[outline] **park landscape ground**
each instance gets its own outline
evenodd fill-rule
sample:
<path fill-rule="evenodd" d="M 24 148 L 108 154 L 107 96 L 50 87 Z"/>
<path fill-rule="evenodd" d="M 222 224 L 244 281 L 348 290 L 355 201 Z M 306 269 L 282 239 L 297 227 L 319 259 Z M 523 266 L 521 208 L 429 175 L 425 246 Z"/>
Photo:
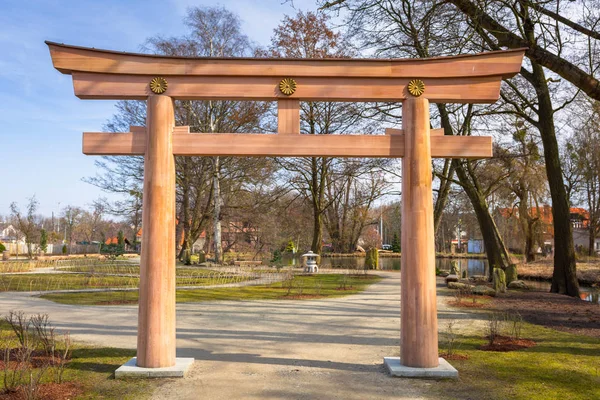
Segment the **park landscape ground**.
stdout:
<path fill-rule="evenodd" d="M 114 381 L 113 371 L 136 353 L 137 308 L 134 304 L 97 306 L 77 305 L 76 293 L 58 293 L 41 298 L 29 292 L 0 292 L 1 310 L 24 310 L 29 314 L 46 313 L 59 331 L 69 331 L 76 344 L 65 374 L 67 385 L 50 387 L 43 398 L 56 399 L 74 398 L 195 399 L 200 395 L 208 399 L 321 399 L 325 398 L 362 399 L 398 398 L 451 399 L 551 399 L 556 398 L 587 399 L 600 397 L 600 306 L 554 294 L 511 291 L 496 298 L 476 298 L 477 307 L 471 307 L 473 301 L 463 298 L 457 305 L 455 293 L 438 280 L 438 305 L 441 354 L 450 351 L 449 360 L 461 373 L 458 381 L 430 381 L 390 378 L 383 369 L 382 357 L 399 355 L 400 303 L 400 273 L 377 270 L 380 279 L 344 278 L 344 274 L 325 274 L 318 277 L 297 277 L 304 281 L 289 288 L 280 282 L 265 285 L 178 291 L 177 322 L 177 356 L 197 359 L 187 379 Z M 482 351 L 491 315 L 502 316 L 516 311 L 524 318 L 520 337 L 534 342 L 534 346 L 511 352 Z M 321 279 L 320 295 L 311 292 L 317 286 L 309 279 Z M 3 338 L 9 334 L 9 326 L 1 324 Z M 349 290 L 340 290 L 343 278 Z M 509 326 L 505 324 L 503 333 L 508 334 Z"/>
<path fill-rule="evenodd" d="M 551 226 L 554 258 L 553 291 L 578 296 L 578 281 L 598 285 L 597 271 L 577 269 L 573 228 L 589 228 L 588 252 L 592 256 L 598 226 L 598 101 L 600 97 L 595 72 L 599 14 L 582 2 L 552 11 L 545 2 L 519 2 L 514 18 L 502 2 L 474 6 L 467 1 L 448 1 L 431 9 L 419 2 L 403 2 L 403 12 L 376 7 L 353 12 L 345 1 L 323 3 L 320 11 L 350 13 L 344 23 L 352 38 L 327 27 L 329 17 L 299 11 L 297 17 L 284 17 L 266 48 L 257 50 L 240 28 L 214 32 L 203 46 L 200 26 L 218 26 L 223 18 L 240 27 L 241 19 L 225 9 L 195 7 L 187 11 L 188 36 L 147 39 L 145 52 L 172 56 L 168 58 L 83 48 L 47 41 L 55 69 L 72 76 L 75 95 L 82 99 L 147 100 L 145 111 L 120 109 L 106 127 L 121 134 L 84 133 L 83 152 L 90 155 L 144 155 L 143 203 L 139 179 L 125 190 L 113 184 L 131 176 L 131 164 L 107 163 L 93 183 L 105 190 L 131 194 L 134 222 L 128 237 L 135 244 L 141 222 L 144 276 L 139 280 L 139 267 L 32 270 L 16 268 L 0 278 L 0 304 L 10 317 L 0 327 L 3 386 L 19 389 L 0 394 L 0 400 L 18 398 L 210 398 L 356 398 L 455 398 L 498 399 L 599 398 L 599 306 L 553 294 L 509 291 L 490 298 L 450 290 L 431 273 L 435 234 L 442 220 L 441 248 L 452 248 L 454 230 L 460 247 L 463 226 L 478 224 L 497 284 L 512 263 L 492 213 L 493 203 L 518 211 L 521 227 L 504 226 L 505 240 L 520 230 L 524 254 L 531 260 L 550 237 L 535 238 Z M 403 157 L 402 177 L 401 226 L 395 210 L 387 233 L 402 230 L 403 282 L 397 272 L 378 271 L 375 275 L 329 272 L 313 276 L 294 275 L 285 271 L 243 271 L 177 268 L 178 355 L 198 360 L 188 380 L 114 381 L 112 371 L 134 354 L 139 303 L 140 366 L 170 365 L 174 356 L 175 287 L 169 284 L 175 270 L 176 210 L 181 207 L 178 226 L 205 223 L 206 210 L 212 209 L 215 261 L 221 262 L 221 216 L 235 209 L 252 217 L 223 222 L 226 229 L 241 222 L 246 244 L 255 231 L 270 233 L 255 240 L 254 249 L 275 248 L 292 237 L 310 244 L 303 219 L 313 214 L 312 251 L 320 253 L 325 229 L 339 251 L 352 251 L 374 215 L 379 215 L 378 239 L 384 240 L 384 208 L 365 210 L 361 192 L 372 192 L 367 204 L 376 204 L 396 179 L 373 179 L 389 166 L 352 161 L 329 164 L 334 157 Z M 435 382 L 389 378 L 382 367 L 381 357 L 398 355 L 400 328 L 403 342 L 402 356 L 408 365 L 438 359 L 432 302 L 437 288 L 441 352 L 460 370 L 460 380 Z M 336 135 L 364 125 L 354 118 L 370 108 L 339 107 L 325 113 L 302 110 L 300 103 L 327 102 L 402 102 L 402 127 L 379 135 Z M 100 223 L 109 203 L 96 204 L 92 213 L 67 206 L 63 213 L 62 254 L 76 242 L 110 244 Z M 49 239 L 34 196 L 29 201 L 27 217 L 11 202 L 11 221 L 23 235 L 31 259 L 35 243 L 44 252 Z M 277 102 L 277 135 L 254 135 L 276 108 L 265 107 L 246 114 L 243 106 L 213 107 L 218 102 L 239 98 Z M 310 156 L 311 177 L 303 164 L 230 164 L 219 156 Z M 366 71 L 356 56 L 420 57 L 453 55 L 464 51 L 497 51 L 492 54 L 451 57 L 447 68 L 437 60 L 372 60 L 384 68 Z M 280 189 L 263 190 L 283 169 L 294 193 L 277 204 L 270 200 Z M 39 324 L 46 318 L 75 339 L 46 343 Z M 213 54 L 214 44 L 234 31 L 240 50 Z M 364 216 L 357 232 L 340 232 L 331 221 L 355 219 L 355 209 Z M 188 255 L 202 229 L 183 227 L 182 258 Z M 534 228 L 542 204 L 552 199 L 552 219 Z M 193 114 L 189 100 L 208 112 L 185 118 L 187 126 L 174 126 L 177 113 Z M 238 182 L 259 182 L 249 196 L 237 196 Z M 521 276 L 548 275 L 547 265 L 530 265 Z M 381 124 L 397 127 L 399 113 L 382 111 Z M 173 156 L 215 156 L 214 160 L 175 163 Z M 433 174 L 430 157 L 445 158 L 443 172 Z M 236 131 L 234 135 L 199 136 L 208 121 L 211 133 Z M 588 207 L 574 222 L 570 203 Z M 31 315 L 38 322 L 32 335 L 22 324 Z M 287 210 L 270 218 L 254 218 L 275 208 Z M 216 131 L 213 116 L 219 107 L 226 111 L 217 118 L 224 123 Z M 498 100 L 502 101 L 488 110 L 470 105 Z M 334 179 L 346 185 L 330 185 L 323 203 L 323 184 Z M 433 209 L 432 176 L 440 180 Z M 125 249 L 123 230 L 116 235 L 119 252 Z M 260 54 L 264 58 L 224 60 L 228 57 Z M 465 206 L 470 204 L 475 218 L 465 223 Z M 179 55 L 209 56 L 193 61 L 182 62 Z M 229 183 L 225 177 L 236 170 L 247 171 Z M 52 241 L 60 242 L 52 213 Z M 299 136 L 307 123 L 315 137 Z M 298 227 L 297 232 L 272 229 L 281 225 Z M 291 207 L 292 202 L 308 187 L 311 192 Z M 87 227 L 73 237 L 76 220 Z M 316 46 L 321 33 L 330 38 L 324 46 Z M 486 130 L 498 136 L 492 148 L 492 137 L 478 136 Z M 332 206 L 346 192 L 345 207 Z M 437 103 L 436 117 L 430 119 L 430 104 Z M 455 102 L 469 105 L 464 108 L 444 105 Z M 122 216 L 124 203 L 114 202 Z M 265 152 L 262 140 L 273 142 Z M 320 72 L 308 67 L 321 63 Z M 270 201 L 256 205 L 256 197 Z"/>

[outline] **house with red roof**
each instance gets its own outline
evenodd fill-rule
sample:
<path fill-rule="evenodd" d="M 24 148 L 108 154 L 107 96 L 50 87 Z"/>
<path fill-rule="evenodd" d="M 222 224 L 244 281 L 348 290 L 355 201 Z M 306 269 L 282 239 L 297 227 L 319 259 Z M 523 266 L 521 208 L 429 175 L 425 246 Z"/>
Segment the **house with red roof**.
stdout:
<path fill-rule="evenodd" d="M 524 245 L 524 239 L 520 223 L 518 207 L 512 208 L 497 208 L 494 213 L 494 219 L 503 238 L 507 247 L 512 251 L 522 253 Z M 540 250 L 551 250 L 554 246 L 554 229 L 553 222 L 552 207 L 548 205 L 538 207 L 532 207 L 529 211 L 532 216 L 539 219 L 534 227 L 536 236 L 535 240 Z M 570 214 L 571 224 L 573 228 L 573 235 L 574 245 L 578 248 L 583 249 L 588 247 L 589 239 L 589 213 L 586 209 L 578 207 L 570 207 Z M 596 238 L 595 245 L 595 250 L 600 252 L 600 238 Z"/>

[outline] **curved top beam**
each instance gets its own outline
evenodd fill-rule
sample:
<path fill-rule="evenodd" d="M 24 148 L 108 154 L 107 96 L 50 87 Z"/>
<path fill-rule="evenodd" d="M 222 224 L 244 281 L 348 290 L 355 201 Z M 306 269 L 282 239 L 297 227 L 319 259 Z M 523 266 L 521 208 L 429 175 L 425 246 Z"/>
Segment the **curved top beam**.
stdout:
<path fill-rule="evenodd" d="M 234 77 L 239 76 L 276 77 L 290 76 L 295 77 L 316 77 L 373 78 L 466 78 L 489 77 L 510 78 L 519 72 L 525 49 L 514 49 L 476 54 L 420 59 L 300 59 L 280 58 L 213 58 L 179 57 L 120 52 L 67 45 L 46 41 L 50 51 L 54 67 L 64 74 L 83 73 L 95 73 L 129 75 Z"/>

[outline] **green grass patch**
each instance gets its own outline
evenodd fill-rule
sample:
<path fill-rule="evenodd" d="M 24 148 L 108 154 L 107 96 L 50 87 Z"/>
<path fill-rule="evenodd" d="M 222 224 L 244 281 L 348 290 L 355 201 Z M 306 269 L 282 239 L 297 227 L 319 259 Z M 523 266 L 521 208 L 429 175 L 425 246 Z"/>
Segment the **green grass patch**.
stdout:
<path fill-rule="evenodd" d="M 6 273 L 25 272 L 32 271 L 35 267 L 35 263 L 26 261 L 25 262 L 19 261 L 4 261 L 0 263 L 0 273 Z"/>
<path fill-rule="evenodd" d="M 65 380 L 77 382 L 83 388 L 84 394 L 77 399 L 129 399 L 133 400 L 149 398 L 156 384 L 153 380 L 141 379 L 114 379 L 114 371 L 120 366 L 136 355 L 134 350 L 103 347 L 99 348 L 77 346 L 73 351 L 72 358 L 65 372 Z"/>
<path fill-rule="evenodd" d="M 95 399 L 118 400 L 125 399 L 129 400 L 145 399 L 149 398 L 157 381 L 141 379 L 115 380 L 114 375 L 115 370 L 135 355 L 135 350 L 129 350 L 105 347 L 98 348 L 86 346 L 75 343 L 72 347 L 72 356 L 65 369 L 62 381 L 68 384 L 72 383 L 83 391 L 76 399 Z M 0 324 L 0 343 L 2 343 L 2 352 L 7 347 L 17 347 L 18 343 L 9 324 L 2 320 Z M 53 381 L 52 371 L 49 369 L 44 372 L 41 382 L 42 386 Z M 0 369 L 0 383 L 4 378 L 4 369 Z M 31 371 L 35 375 L 40 370 L 36 368 Z M 5 388 L 0 384 L 0 394 Z"/>
<path fill-rule="evenodd" d="M 42 291 L 65 290 L 93 289 L 104 288 L 137 288 L 139 284 L 139 276 L 115 276 L 100 274 L 58 274 L 11 274 L 0 275 L 0 291 Z M 251 278 L 249 275 L 223 274 L 218 273 L 208 274 L 200 272 L 196 274 L 177 276 L 176 281 L 178 286 L 198 286 L 222 284 L 245 281 Z"/>
<path fill-rule="evenodd" d="M 137 265 L 126 264 L 114 265 L 98 264 L 100 265 L 92 265 L 68 267 L 64 266 L 55 268 L 58 270 L 68 272 L 74 272 L 94 274 L 120 274 L 139 275 L 141 266 Z M 210 275 L 215 273 L 215 270 L 211 270 L 203 268 L 189 267 L 176 267 L 176 274 L 180 276 L 185 275 L 185 276 L 198 275 Z"/>
<path fill-rule="evenodd" d="M 458 336 L 460 348 L 457 353 L 469 355 L 467 360 L 453 360 L 449 362 L 459 370 L 460 382 L 442 382 L 434 388 L 440 398 L 457 399 L 513 399 L 517 400 L 582 399 L 600 399 L 600 341 L 596 338 L 565 333 L 531 324 L 524 324 L 521 337 L 534 340 L 538 344 L 532 348 L 510 352 L 488 352 L 477 349 L 486 342 L 483 332 L 478 336 Z"/>
<path fill-rule="evenodd" d="M 270 300 L 307 299 L 337 297 L 358 293 L 365 289 L 368 285 L 380 281 L 380 277 L 373 275 L 356 275 L 350 276 L 338 274 L 322 274 L 324 275 L 296 276 L 290 281 L 279 282 L 269 285 L 222 288 L 186 290 L 177 290 L 177 303 L 227 300 Z M 64 304 L 93 305 L 136 304 L 138 299 L 138 292 L 105 292 L 103 293 L 63 293 L 42 295 L 43 298 Z"/>

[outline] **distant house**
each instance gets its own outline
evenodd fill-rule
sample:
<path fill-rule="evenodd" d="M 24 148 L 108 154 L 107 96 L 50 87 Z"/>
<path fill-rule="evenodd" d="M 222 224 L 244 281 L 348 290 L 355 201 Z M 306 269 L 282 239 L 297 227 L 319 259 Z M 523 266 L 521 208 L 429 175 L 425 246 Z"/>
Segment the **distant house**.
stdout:
<path fill-rule="evenodd" d="M 495 221 L 507 247 L 512 250 L 522 252 L 524 239 L 521 231 L 519 217 L 518 209 L 516 208 L 497 208 L 494 213 Z M 552 207 L 548 205 L 535 208 L 530 208 L 530 213 L 539 219 L 538 243 L 543 244 L 546 249 L 554 249 L 554 229 L 553 222 Z M 573 239 L 575 247 L 587 248 L 589 243 L 589 213 L 585 208 L 570 207 L 570 219 L 573 230 Z M 596 251 L 600 251 L 600 238 L 597 238 L 594 245 Z"/>
<path fill-rule="evenodd" d="M 484 241 L 481 239 L 469 239 L 467 243 L 467 252 L 475 254 L 484 253 L 485 251 L 484 245 Z"/>
<path fill-rule="evenodd" d="M 206 233 L 204 230 L 200 235 L 200 236 L 192 246 L 192 253 L 197 253 L 204 249 L 206 240 Z M 142 240 L 143 228 L 140 228 L 136 236 L 136 251 L 140 252 Z M 183 244 L 184 240 L 184 233 L 181 229 L 177 242 L 177 246 L 178 250 L 180 249 Z M 111 239 L 116 241 L 113 243 L 118 243 L 116 237 Z M 131 246 L 131 244 L 126 241 L 127 244 Z M 175 222 L 178 224 L 178 221 Z"/>
<path fill-rule="evenodd" d="M 575 247 L 581 249 L 587 249 L 589 245 L 589 237 L 590 233 L 589 229 L 575 228 L 573 230 L 573 239 Z M 593 249 L 596 253 L 600 254 L 600 238 L 596 237 L 594 242 Z"/>
<path fill-rule="evenodd" d="M 109 245 L 114 244 L 114 245 L 118 244 L 118 238 L 116 235 L 115 237 L 111 237 L 106 239 L 104 244 Z M 126 238 L 124 238 L 124 243 L 129 246 L 132 246 L 131 242 Z M 92 244 L 95 244 L 95 242 L 92 242 Z M 85 243 L 88 244 L 90 243 Z"/>
<path fill-rule="evenodd" d="M 5 226 L 0 232 L 0 242 L 7 243 L 15 243 L 17 242 L 19 237 L 17 229 L 12 225 L 8 224 L 10 225 Z M 23 240 L 19 240 L 20 244 L 25 242 Z"/>

